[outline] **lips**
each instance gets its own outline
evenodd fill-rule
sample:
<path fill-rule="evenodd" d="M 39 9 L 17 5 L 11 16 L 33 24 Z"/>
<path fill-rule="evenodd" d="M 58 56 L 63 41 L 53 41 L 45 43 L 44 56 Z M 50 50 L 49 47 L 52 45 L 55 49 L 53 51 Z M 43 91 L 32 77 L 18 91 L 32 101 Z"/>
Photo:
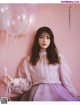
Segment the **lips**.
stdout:
<path fill-rule="evenodd" d="M 46 44 L 41 44 L 44 45 L 48 45 Z"/>

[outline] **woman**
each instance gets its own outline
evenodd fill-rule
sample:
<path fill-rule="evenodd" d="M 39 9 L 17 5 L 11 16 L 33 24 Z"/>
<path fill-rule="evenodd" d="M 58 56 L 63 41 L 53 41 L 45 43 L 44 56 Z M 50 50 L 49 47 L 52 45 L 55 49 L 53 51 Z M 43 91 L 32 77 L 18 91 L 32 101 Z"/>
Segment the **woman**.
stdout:
<path fill-rule="evenodd" d="M 76 101 L 80 100 L 78 97 L 77 99 L 77 93 L 75 89 L 72 84 L 72 82 L 70 76 L 70 72 L 69 68 L 65 62 L 64 57 L 60 54 L 58 54 L 58 50 L 54 42 L 54 37 L 53 33 L 49 27 L 40 27 L 37 31 L 34 39 L 34 43 L 33 43 L 31 56 L 28 57 L 24 60 L 21 68 L 20 71 L 21 76 L 18 78 L 14 78 L 14 79 L 8 75 L 6 77 L 10 83 L 10 87 L 12 91 L 19 93 L 23 93 L 26 92 L 23 96 L 21 100 L 39 101 Z"/>

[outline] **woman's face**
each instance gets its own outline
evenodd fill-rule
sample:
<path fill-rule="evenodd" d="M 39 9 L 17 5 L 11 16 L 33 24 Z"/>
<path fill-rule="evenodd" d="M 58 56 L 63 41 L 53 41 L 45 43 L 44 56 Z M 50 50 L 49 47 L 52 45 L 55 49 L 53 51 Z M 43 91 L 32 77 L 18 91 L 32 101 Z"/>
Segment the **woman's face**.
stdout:
<path fill-rule="evenodd" d="M 43 32 L 40 36 L 38 41 L 40 46 L 41 50 L 45 50 L 49 47 L 50 43 L 51 39 L 50 41 L 50 36 L 47 32 Z"/>

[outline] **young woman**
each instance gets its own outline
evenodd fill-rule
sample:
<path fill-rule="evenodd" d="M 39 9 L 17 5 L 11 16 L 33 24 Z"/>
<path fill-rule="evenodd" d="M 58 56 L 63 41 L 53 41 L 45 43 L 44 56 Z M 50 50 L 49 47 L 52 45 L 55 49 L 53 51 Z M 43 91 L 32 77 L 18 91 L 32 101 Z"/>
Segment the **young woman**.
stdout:
<path fill-rule="evenodd" d="M 30 57 L 28 57 L 24 60 L 19 73 L 20 75 L 20 77 L 18 78 L 14 78 L 14 79 L 8 75 L 5 77 L 9 80 L 10 84 L 11 91 L 13 91 L 19 93 L 25 93 L 21 99 L 21 100 L 40 101 L 76 101 L 80 100 L 78 97 L 77 99 L 77 93 L 75 89 L 72 84 L 69 67 L 67 65 L 65 62 L 64 57 L 60 54 L 58 54 L 58 50 L 54 42 L 54 37 L 53 33 L 49 27 L 40 27 L 37 31 L 35 36 L 34 41 L 32 48 L 32 52 Z"/>

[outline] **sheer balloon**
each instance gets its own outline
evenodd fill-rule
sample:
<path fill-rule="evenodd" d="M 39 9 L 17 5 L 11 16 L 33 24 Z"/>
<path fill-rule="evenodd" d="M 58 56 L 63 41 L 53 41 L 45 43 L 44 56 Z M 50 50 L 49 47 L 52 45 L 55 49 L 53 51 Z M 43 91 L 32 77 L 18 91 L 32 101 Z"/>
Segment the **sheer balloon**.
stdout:
<path fill-rule="evenodd" d="M 10 35 L 15 35 L 13 36 L 18 35 L 22 34 L 25 29 L 25 26 L 26 28 L 29 22 L 29 14 L 27 10 L 25 10 L 25 8 L 18 6 L 13 6 L 7 10 L 9 11 L 9 15 L 6 19 L 5 17 L 4 24 L 5 22 L 5 28 Z"/>
<path fill-rule="evenodd" d="M 30 34 L 28 33 L 34 30 L 34 28 L 36 18 L 36 14 L 38 6 L 38 4 L 24 4 L 25 9 L 28 10 L 29 16 L 29 23 L 24 32 L 24 34 Z"/>
<path fill-rule="evenodd" d="M 5 28 L 4 25 L 4 19 L 7 17 L 8 13 L 8 8 L 11 6 L 7 4 L 0 4 L 0 29 L 4 29 Z"/>
<path fill-rule="evenodd" d="M 23 33 L 24 34 L 28 34 L 34 30 L 35 20 L 35 16 L 33 14 L 29 16 L 29 23 Z"/>
<path fill-rule="evenodd" d="M 26 9 L 28 10 L 30 14 L 34 14 L 34 16 L 36 12 L 38 7 L 38 4 L 24 4 Z"/>

